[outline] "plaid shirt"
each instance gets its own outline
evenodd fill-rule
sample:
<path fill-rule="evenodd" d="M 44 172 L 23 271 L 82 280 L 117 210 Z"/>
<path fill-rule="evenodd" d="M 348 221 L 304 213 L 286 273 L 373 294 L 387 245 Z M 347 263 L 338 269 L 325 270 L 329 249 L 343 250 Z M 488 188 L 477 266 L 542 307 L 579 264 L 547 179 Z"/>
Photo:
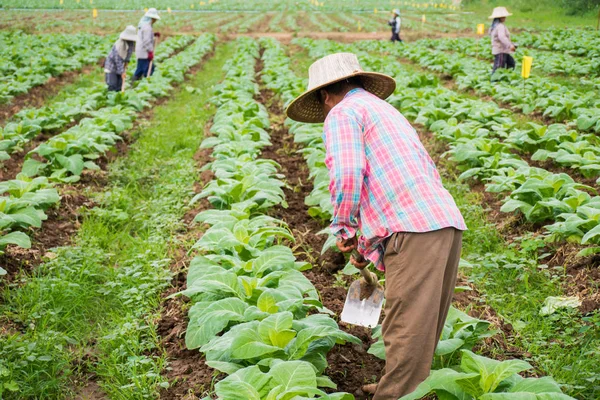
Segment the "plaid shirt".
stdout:
<path fill-rule="evenodd" d="M 355 237 L 359 228 L 362 235 L 359 239 L 358 251 L 381 270 L 385 270 L 383 263 L 383 241 L 395 232 L 428 232 L 450 227 L 466 230 L 465 222 L 450 193 L 444 188 L 434 163 L 420 141 L 416 132 L 405 118 L 391 105 L 363 89 L 353 89 L 330 112 L 325 120 L 324 137 L 326 148 L 325 162 L 329 170 L 330 180 L 329 188 L 334 209 L 331 231 L 338 237 L 345 239 Z"/>

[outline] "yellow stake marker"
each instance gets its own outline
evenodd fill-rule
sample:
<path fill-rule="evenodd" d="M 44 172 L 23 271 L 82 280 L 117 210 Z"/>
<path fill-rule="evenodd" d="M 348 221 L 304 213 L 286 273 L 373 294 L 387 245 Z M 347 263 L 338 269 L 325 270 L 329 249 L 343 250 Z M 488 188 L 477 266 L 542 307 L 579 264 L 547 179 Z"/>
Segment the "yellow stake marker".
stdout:
<path fill-rule="evenodd" d="M 144 8 L 144 12 L 148 13 L 146 12 L 148 12 L 148 8 Z"/>
<path fill-rule="evenodd" d="M 169 7 L 168 6 L 167 10 L 169 14 L 172 12 L 171 8 Z"/>
<path fill-rule="evenodd" d="M 62 0 L 60 0 L 59 4 L 60 2 L 60 5 L 62 5 L 64 4 L 64 1 Z"/>
<path fill-rule="evenodd" d="M 194 4 L 191 4 L 190 7 L 192 10 L 194 8 Z"/>
<path fill-rule="evenodd" d="M 423 13 L 422 18 L 422 23 L 424 24 L 426 21 L 426 17 Z"/>
<path fill-rule="evenodd" d="M 374 8 L 374 14 L 377 14 L 378 10 L 377 12 L 377 8 Z"/>
<path fill-rule="evenodd" d="M 477 35 L 484 35 L 485 31 L 485 25 L 483 24 L 477 24 Z"/>
<path fill-rule="evenodd" d="M 94 19 L 97 18 L 98 14 L 97 8 L 96 10 L 94 7 L 92 14 L 92 15 Z"/>
<path fill-rule="evenodd" d="M 531 69 L 532 67 L 533 57 L 529 56 L 525 56 L 523 57 L 522 68 L 522 72 L 521 74 L 524 79 L 526 79 L 530 77 Z"/>

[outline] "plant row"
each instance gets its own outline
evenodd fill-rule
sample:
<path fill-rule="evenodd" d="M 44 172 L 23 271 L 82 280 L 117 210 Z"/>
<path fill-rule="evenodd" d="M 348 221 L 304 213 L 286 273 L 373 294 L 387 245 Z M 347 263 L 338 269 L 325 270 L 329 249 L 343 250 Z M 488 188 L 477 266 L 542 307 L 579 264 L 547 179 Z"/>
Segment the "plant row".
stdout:
<path fill-rule="evenodd" d="M 281 244 L 283 240 L 294 241 L 293 236 L 285 222 L 267 215 L 268 210 L 275 206 L 286 207 L 283 177 L 277 173 L 278 165 L 273 161 L 260 158 L 261 148 L 270 144 L 267 130 L 270 125 L 266 109 L 253 98 L 259 93 L 254 77 L 259 48 L 257 42 L 249 38 L 237 39 L 237 49 L 225 66 L 226 76 L 224 81 L 215 87 L 212 103 L 218 107 L 210 131 L 212 135 L 202 142 L 201 148 L 212 148 L 212 161 L 204 167 L 215 175 L 193 202 L 205 197 L 216 208 L 199 213 L 194 220 L 210 226 L 193 247 L 202 254 L 191 261 L 187 278 L 187 289 L 181 293 L 192 300 L 186 336 L 186 346 L 204 353 L 207 365 L 229 375 L 216 384 L 215 392 L 219 399 L 287 399 L 296 398 L 353 399 L 352 395 L 344 393 L 326 394 L 321 388 L 335 389 L 335 384 L 322 373 L 327 368 L 326 353 L 337 343 L 360 342 L 357 338 L 340 330 L 320 301 L 316 289 L 301 271 L 311 268 L 310 264 L 297 261 L 290 248 Z"/>
<path fill-rule="evenodd" d="M 206 34 L 200 37 L 184 51 L 164 62 L 160 70 L 149 80 L 145 80 L 134 89 L 120 94 L 116 98 L 118 103 L 92 112 L 77 125 L 43 143 L 28 153 L 21 172 L 16 179 L 1 183 L 1 192 L 8 194 L 2 197 L 0 203 L 0 233 L 0 250 L 4 250 L 7 244 L 14 244 L 26 248 L 32 246 L 29 237 L 22 231 L 32 227 L 40 228 L 42 221 L 46 219 L 45 211 L 60 200 L 52 184 L 56 182 L 77 182 L 85 169 L 99 169 L 94 160 L 98 159 L 122 138 L 118 135 L 132 126 L 136 113 L 150 104 L 151 99 L 166 96 L 172 88 L 172 83 L 183 81 L 185 72 L 212 50 L 215 39 L 213 35 Z"/>
<path fill-rule="evenodd" d="M 600 75 L 600 56 L 593 58 L 576 57 L 565 53 L 552 52 L 540 50 L 534 50 L 525 47 L 519 46 L 514 56 L 517 61 L 524 55 L 534 57 L 534 69 L 538 69 L 550 74 L 557 74 L 581 76 L 596 76 Z M 450 51 L 465 55 L 484 59 L 489 61 L 493 61 L 493 57 L 491 47 L 491 41 L 489 37 L 485 37 L 481 39 L 467 38 L 437 39 L 424 39 L 418 42 L 428 47 L 443 51 Z"/>
<path fill-rule="evenodd" d="M 558 122 L 565 122 L 575 124 L 581 131 L 589 131 L 600 132 L 600 100 L 595 89 L 585 92 L 562 85 L 550 78 L 545 77 L 533 76 L 525 80 L 520 76 L 520 71 L 498 70 L 491 78 L 491 64 L 484 61 L 479 61 L 472 58 L 458 57 L 439 50 L 434 50 L 419 42 L 406 46 L 394 46 L 390 43 L 367 41 L 360 44 L 361 49 L 369 51 L 385 52 L 400 57 L 404 57 L 416 62 L 426 68 L 436 72 L 450 75 L 456 79 L 457 86 L 461 89 L 471 89 L 481 94 L 488 95 L 499 101 L 513 105 L 521 110 L 527 115 L 535 111 Z"/>
<path fill-rule="evenodd" d="M 419 386 L 415 392 L 404 397 L 404 400 L 421 398 L 431 393 L 464 399 L 518 399 L 522 398 L 543 399 L 571 399 L 563 394 L 557 383 L 551 377 L 537 378 L 522 378 L 518 373 L 534 368 L 526 362 L 519 360 L 498 361 L 472 353 L 471 350 L 478 341 L 495 333 L 489 331 L 489 323 L 469 316 L 452 307 L 447 318 L 441 339 L 436 350 L 434 369 L 428 379 Z M 432 89 L 436 89 L 438 95 L 449 91 L 440 87 L 434 88 L 434 80 L 424 76 L 419 76 L 409 73 L 390 57 L 374 57 L 364 53 L 359 55 L 362 65 L 367 69 L 388 73 L 395 77 L 400 89 L 389 101 L 404 111 L 402 105 L 414 105 L 413 111 L 420 108 L 422 104 L 414 104 L 416 99 L 409 97 L 401 97 L 406 93 L 420 92 L 424 90 L 424 82 L 431 82 Z M 287 102 L 301 92 L 296 89 L 300 84 L 285 84 L 293 74 L 289 68 L 289 62 L 282 50 L 272 50 L 275 61 L 271 63 L 265 61 L 265 70 L 273 65 L 271 84 L 275 89 Z M 322 126 L 303 126 L 292 123 L 292 129 L 301 141 L 311 146 L 321 147 Z M 333 42 L 326 42 L 320 46 L 306 40 L 300 40 L 296 42 L 311 48 L 311 57 L 320 57 L 331 53 L 350 50 L 347 46 Z M 385 353 L 380 328 L 374 330 L 374 336 L 380 339 L 370 348 L 369 352 L 384 359 Z M 465 106 L 455 115 L 471 115 L 475 117 L 482 104 L 475 102 L 470 110 L 465 110 Z M 313 160 L 308 160 L 312 171 L 322 168 Z M 408 113 L 407 117 L 414 119 L 419 115 Z M 312 136 L 312 141 L 306 141 L 306 136 Z M 451 106 L 449 102 L 442 103 L 445 107 Z M 307 134 L 310 128 L 313 134 Z"/>
<path fill-rule="evenodd" d="M 553 29 L 542 31 L 518 33 L 515 37 L 516 41 L 521 45 L 527 46 L 543 50 L 548 50 L 561 52 L 575 56 L 587 57 L 589 59 L 596 59 L 600 57 L 600 51 L 597 45 L 600 35 L 597 31 L 581 29 L 567 29 L 562 28 L 558 29 Z"/>
<path fill-rule="evenodd" d="M 14 115 L 4 128 L 0 128 L 0 162 L 9 159 L 11 154 L 22 149 L 24 145 L 33 139 L 41 132 L 54 132 L 86 116 L 90 117 L 92 113 L 103 108 L 120 104 L 122 95 L 117 92 L 107 92 L 106 85 L 102 83 L 98 83 L 91 87 L 78 89 L 64 100 L 41 108 L 25 109 Z M 160 50 L 155 58 L 158 63 L 168 58 L 174 52 L 186 46 L 194 39 L 190 36 L 181 36 L 170 38 L 160 45 Z M 129 104 L 139 109 L 143 108 L 143 104 L 132 98 L 128 99 Z"/>
<path fill-rule="evenodd" d="M 16 95 L 26 93 L 33 87 L 47 82 L 50 77 L 59 75 L 64 72 L 76 70 L 85 65 L 93 63 L 106 54 L 115 39 L 114 35 L 105 37 L 89 34 L 62 34 L 30 35 L 17 31 L 0 33 L 0 86 L 0 103 L 6 102 Z"/>

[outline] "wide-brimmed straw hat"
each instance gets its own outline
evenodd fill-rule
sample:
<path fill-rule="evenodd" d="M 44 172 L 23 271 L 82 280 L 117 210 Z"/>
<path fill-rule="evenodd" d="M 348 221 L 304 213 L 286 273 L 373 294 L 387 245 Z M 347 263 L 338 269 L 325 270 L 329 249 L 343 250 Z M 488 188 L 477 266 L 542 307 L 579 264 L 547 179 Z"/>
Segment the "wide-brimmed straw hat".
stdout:
<path fill-rule="evenodd" d="M 145 16 L 156 20 L 160 20 L 160 17 L 156 8 L 151 8 L 146 12 Z"/>
<path fill-rule="evenodd" d="M 325 118 L 322 106 L 317 96 L 317 91 L 331 84 L 353 77 L 361 77 L 363 88 L 382 99 L 389 97 L 395 91 L 396 83 L 392 77 L 379 73 L 363 71 L 355 54 L 351 53 L 336 53 L 322 58 L 313 63 L 309 69 L 309 82 L 307 91 L 291 102 L 286 111 L 287 116 L 295 121 L 311 123 L 317 123 L 324 122 Z"/>
<path fill-rule="evenodd" d="M 487 18 L 491 19 L 507 17 L 512 15 L 512 14 L 508 12 L 508 10 L 504 7 L 495 7 L 492 14 L 490 17 Z"/>
<path fill-rule="evenodd" d="M 400 13 L 399 9 L 395 9 L 391 12 L 393 12 L 393 14 L 398 15 L 399 17 Z"/>
<path fill-rule="evenodd" d="M 137 31 L 135 27 L 131 25 L 130 25 L 126 27 L 126 28 L 120 35 L 120 39 L 128 41 L 137 41 Z"/>

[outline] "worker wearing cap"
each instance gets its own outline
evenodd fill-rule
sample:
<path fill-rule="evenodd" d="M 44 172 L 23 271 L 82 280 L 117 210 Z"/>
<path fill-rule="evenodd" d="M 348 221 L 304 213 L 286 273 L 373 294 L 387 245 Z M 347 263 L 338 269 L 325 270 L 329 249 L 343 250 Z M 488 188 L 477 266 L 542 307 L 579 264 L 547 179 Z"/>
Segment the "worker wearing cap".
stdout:
<path fill-rule="evenodd" d="M 151 63 L 152 61 L 152 69 L 150 72 L 150 76 L 154 71 L 155 67 L 153 62 L 154 56 L 154 38 L 161 35 L 153 32 L 153 24 L 158 20 L 160 20 L 160 16 L 155 8 L 150 8 L 141 19 L 138 25 L 138 39 L 136 49 L 137 67 L 132 80 L 138 80 L 148 75 Z"/>
<path fill-rule="evenodd" d="M 490 30 L 490 34 L 492 43 L 492 53 L 494 56 L 494 61 L 492 75 L 498 68 L 515 69 L 515 61 L 512 55 L 516 49 L 516 45 L 510 41 L 510 33 L 505 25 L 506 17 L 511 16 L 505 7 L 496 7 L 489 19 L 493 20 Z"/>
<path fill-rule="evenodd" d="M 400 13 L 398 9 L 394 9 L 393 11 L 393 15 L 392 20 L 388 21 L 388 25 L 391 26 L 392 34 L 391 41 L 394 42 L 402 42 L 400 35 L 401 22 Z"/>
<path fill-rule="evenodd" d="M 385 272 L 385 317 L 382 327 L 386 356 L 385 374 L 378 384 L 363 386 L 363 391 L 375 393 L 374 400 L 395 400 L 413 391 L 429 374 L 433 357 L 451 302 L 456 281 L 462 243 L 462 231 L 466 229 L 464 220 L 451 195 L 444 187 L 436 167 L 413 128 L 400 112 L 384 100 L 395 91 L 396 81 L 387 75 L 363 71 L 355 54 L 349 53 L 339 53 L 322 58 L 311 65 L 309 71 L 309 89 L 290 104 L 286 111 L 289 118 L 302 122 L 324 122 L 325 163 L 329 171 L 331 200 L 333 205 L 331 231 L 338 238 L 337 245 L 342 252 L 357 250 L 363 260 L 350 256 L 352 264 L 362 270 L 371 261 L 380 270 Z"/>
<path fill-rule="evenodd" d="M 120 35 L 118 39 L 113 46 L 104 64 L 105 72 L 105 80 L 109 91 L 118 91 L 122 90 L 123 82 L 126 77 L 126 70 L 135 46 L 135 42 L 137 41 L 137 34 L 135 26 L 128 26 Z"/>

